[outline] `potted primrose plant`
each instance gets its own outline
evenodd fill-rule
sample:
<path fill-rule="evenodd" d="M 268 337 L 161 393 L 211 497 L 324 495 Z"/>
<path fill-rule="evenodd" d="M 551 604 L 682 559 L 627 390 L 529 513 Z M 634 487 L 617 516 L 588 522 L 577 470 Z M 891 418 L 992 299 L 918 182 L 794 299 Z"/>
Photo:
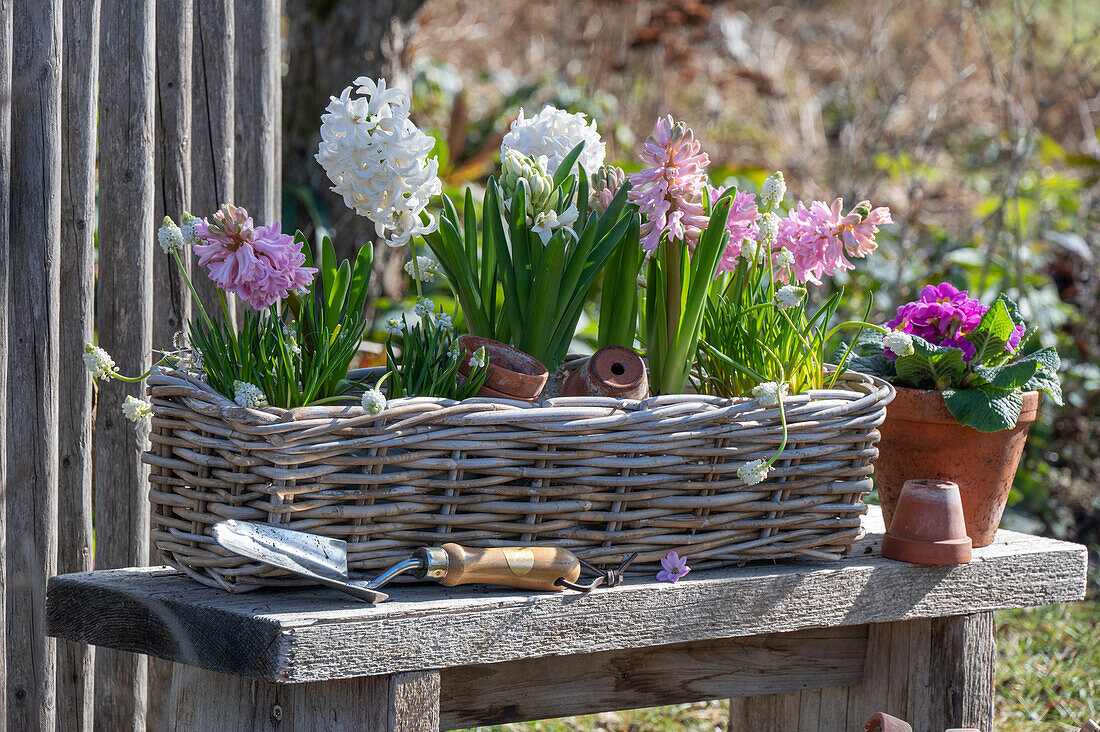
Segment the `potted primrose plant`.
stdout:
<path fill-rule="evenodd" d="M 925 287 L 917 300 L 898 307 L 896 317 L 887 324 L 892 330 L 884 337 L 861 337 L 854 346 L 858 355 L 845 361 L 847 367 L 887 379 L 897 387 L 897 398 L 888 406 L 876 468 L 876 481 L 887 526 L 891 521 L 903 484 L 916 478 L 946 480 L 959 484 L 969 537 L 976 548 L 992 543 L 1020 460 L 1030 424 L 1035 420 L 1042 391 L 1060 405 L 1062 401 L 1058 377 L 1059 357 L 1052 347 L 1025 350 L 1035 330 L 1027 330 L 1015 303 L 1003 294 L 989 307 L 948 283 Z"/>

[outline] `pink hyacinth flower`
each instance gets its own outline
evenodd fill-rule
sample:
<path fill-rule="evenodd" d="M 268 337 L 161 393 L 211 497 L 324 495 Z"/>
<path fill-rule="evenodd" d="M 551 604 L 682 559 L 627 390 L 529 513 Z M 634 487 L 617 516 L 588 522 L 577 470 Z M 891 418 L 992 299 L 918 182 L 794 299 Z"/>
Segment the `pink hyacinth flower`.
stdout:
<path fill-rule="evenodd" d="M 843 200 L 837 197 L 831 205 L 818 201 L 812 201 L 808 208 L 802 201 L 780 222 L 777 248 L 785 247 L 792 253 L 794 260 L 791 268 L 797 281 L 821 284 L 821 278 L 855 268 L 848 258 L 864 258 L 878 248 L 874 238 L 882 224 L 892 223 L 888 207 L 872 209 L 867 201 L 862 202 L 846 214 L 842 214 Z M 780 279 L 786 280 L 786 272 L 779 272 Z"/>
<path fill-rule="evenodd" d="M 256 227 L 245 209 L 226 204 L 211 217 L 203 220 L 195 225 L 196 236 L 204 242 L 193 247 L 200 265 L 209 268 L 209 277 L 223 291 L 236 294 L 256 311 L 264 310 L 292 292 L 309 287 L 317 269 L 304 266 L 305 256 L 292 236 L 280 233 L 278 222 L 268 226 Z"/>
<path fill-rule="evenodd" d="M 726 248 L 721 257 L 716 274 L 733 271 L 740 260 L 744 240 L 757 241 L 760 216 L 755 194 L 739 190 L 733 197 L 725 228 L 730 235 Z M 712 202 L 717 200 L 725 190 L 711 187 L 710 198 Z"/>
<path fill-rule="evenodd" d="M 643 247 L 647 252 L 655 251 L 662 237 L 667 235 L 668 242 L 681 241 L 692 251 L 707 221 L 702 200 L 703 187 L 706 183 L 706 169 L 709 164 L 709 157 L 701 151 L 700 143 L 694 140 L 692 131 L 682 123 L 676 123 L 670 115 L 658 120 L 654 133 L 646 139 L 639 156 L 649 167 L 627 176 L 633 186 L 628 194 L 628 200 L 638 206 L 643 216 L 641 239 Z"/>
<path fill-rule="evenodd" d="M 657 581 L 674 583 L 688 574 L 691 570 L 687 563 L 686 558 L 682 558 L 674 551 L 670 551 L 667 555 L 660 560 L 663 569 L 657 573 L 656 577 Z"/>

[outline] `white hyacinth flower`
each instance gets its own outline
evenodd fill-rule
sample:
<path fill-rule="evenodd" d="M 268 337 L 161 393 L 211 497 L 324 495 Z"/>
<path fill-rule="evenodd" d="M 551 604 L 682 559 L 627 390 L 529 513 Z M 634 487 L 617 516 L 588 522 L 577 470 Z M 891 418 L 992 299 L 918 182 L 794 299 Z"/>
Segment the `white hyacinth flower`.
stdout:
<path fill-rule="evenodd" d="M 795 260 L 793 253 L 788 248 L 784 247 L 774 253 L 774 259 L 776 267 L 784 268 L 793 265 Z"/>
<path fill-rule="evenodd" d="M 363 409 L 372 415 L 376 415 L 382 412 L 387 406 L 387 399 L 378 389 L 374 388 L 365 391 L 362 396 L 361 401 Z"/>
<path fill-rule="evenodd" d="M 588 124 L 583 113 L 572 114 L 547 104 L 535 117 L 526 117 L 523 108 L 500 144 L 502 158 L 511 150 L 526 156 L 546 156 L 548 161 L 548 172 L 554 174 L 567 154 L 581 142 L 586 143 L 577 161 L 590 177 L 605 163 L 606 147 L 599 134 L 595 121 Z"/>
<path fill-rule="evenodd" d="M 746 463 L 737 469 L 737 476 L 747 485 L 755 485 L 764 481 L 767 477 L 769 471 L 769 467 L 764 459 L 758 459 Z"/>
<path fill-rule="evenodd" d="M 95 380 L 112 377 L 117 371 L 116 365 L 111 356 L 102 348 L 87 343 L 84 347 L 83 359 L 87 369 Z"/>
<path fill-rule="evenodd" d="M 239 406 L 249 408 L 255 408 L 267 405 L 267 400 L 262 390 L 254 384 L 238 380 L 234 382 L 234 400 Z"/>
<path fill-rule="evenodd" d="M 122 405 L 122 411 L 126 419 L 135 423 L 143 422 L 152 416 L 152 406 L 150 402 L 146 401 L 127 395 Z"/>
<path fill-rule="evenodd" d="M 571 205 L 561 215 L 552 210 L 539 213 L 535 218 L 531 231 L 540 237 L 544 245 L 549 242 L 555 230 L 562 228 L 575 237 L 577 236 L 570 226 L 578 219 L 578 211 L 575 205 Z"/>
<path fill-rule="evenodd" d="M 778 171 L 765 181 L 762 187 L 760 203 L 761 208 L 771 210 L 776 208 L 782 201 L 786 191 L 786 187 L 784 177 L 782 171 Z"/>
<path fill-rule="evenodd" d="M 472 368 L 479 368 L 487 365 L 487 356 L 484 348 L 482 347 L 477 350 L 471 357 L 469 361 L 469 366 Z"/>
<path fill-rule="evenodd" d="M 458 361 L 463 352 L 463 348 L 459 342 L 456 339 L 452 344 L 448 352 L 448 356 L 450 360 Z"/>
<path fill-rule="evenodd" d="M 785 382 L 781 383 L 773 382 L 764 382 L 752 388 L 752 395 L 761 406 L 768 407 L 776 406 L 780 403 L 780 399 L 788 396 L 789 385 Z"/>
<path fill-rule="evenodd" d="M 435 305 L 431 299 L 422 297 L 418 299 L 414 309 L 415 314 L 421 318 L 425 317 L 434 311 Z"/>
<path fill-rule="evenodd" d="M 402 333 L 402 323 L 395 317 L 391 317 L 386 321 L 385 328 L 386 332 L 392 335 L 396 335 Z"/>
<path fill-rule="evenodd" d="M 180 227 L 169 217 L 165 216 L 161 226 L 158 231 L 158 242 L 164 253 L 168 255 L 171 255 L 180 251 L 184 248 L 184 237 Z"/>
<path fill-rule="evenodd" d="M 433 282 L 440 272 L 439 267 L 437 262 L 429 257 L 425 256 L 417 256 L 415 269 L 411 260 L 405 264 L 404 268 L 406 273 L 411 277 L 415 277 L 418 269 L 420 282 Z"/>
<path fill-rule="evenodd" d="M 410 102 L 407 92 L 398 88 L 387 88 L 385 79 L 373 80 L 367 77 L 359 77 L 337 97 L 332 97 L 322 118 L 321 141 L 316 157 L 333 184 L 332 190 L 342 196 L 348 207 L 375 223 L 376 232 L 391 247 L 405 246 L 413 236 L 422 236 L 436 230 L 438 223 L 432 216 L 425 222 L 421 217 L 431 198 L 442 192 L 437 159 L 428 157 L 435 144 L 435 139 L 425 134 L 409 120 Z"/>
<path fill-rule="evenodd" d="M 803 300 L 807 292 L 805 288 L 787 284 L 781 287 L 776 293 L 775 300 L 777 307 L 781 310 L 787 310 L 797 307 Z"/>
<path fill-rule="evenodd" d="M 453 321 L 451 315 L 446 313 L 441 312 L 436 316 L 435 321 L 436 326 L 445 332 L 451 332 L 454 328 Z"/>
<path fill-rule="evenodd" d="M 196 234 L 195 225 L 201 221 L 201 219 L 185 211 L 181 218 L 181 225 L 180 225 L 182 240 L 186 246 L 193 246 L 198 243 Z"/>
<path fill-rule="evenodd" d="M 913 339 L 910 334 L 902 331 L 895 330 L 891 330 L 882 337 L 882 346 L 898 356 L 907 356 L 911 355 L 915 352 Z"/>
<path fill-rule="evenodd" d="M 758 237 L 760 249 L 766 251 L 775 244 L 776 239 L 778 235 L 779 217 L 770 212 L 764 212 L 759 219 L 759 235 Z"/>

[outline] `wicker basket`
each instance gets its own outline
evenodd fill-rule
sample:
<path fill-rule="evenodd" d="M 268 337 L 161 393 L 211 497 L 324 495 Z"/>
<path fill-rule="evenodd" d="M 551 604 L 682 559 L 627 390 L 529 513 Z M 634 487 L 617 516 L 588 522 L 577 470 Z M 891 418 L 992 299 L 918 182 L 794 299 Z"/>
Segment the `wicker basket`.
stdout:
<path fill-rule="evenodd" d="M 165 561 L 201 582 L 232 591 L 299 583 L 280 571 L 227 554 L 209 538 L 212 524 L 229 518 L 271 523 L 348 540 L 350 569 L 368 576 L 408 556 L 413 548 L 451 541 L 473 546 L 549 543 L 565 547 L 598 566 L 616 565 L 626 553 L 639 552 L 634 569 L 651 573 L 658 559 L 674 548 L 697 568 L 788 557 L 839 558 L 859 535 L 864 494 L 869 493 L 879 427 L 894 390 L 883 381 L 851 372 L 838 379 L 838 389 L 809 392 L 786 399 L 789 445 L 765 482 L 749 488 L 735 474 L 744 461 L 770 457 L 781 440 L 778 408 L 762 408 L 752 400 L 686 395 L 655 397 L 640 402 L 595 398 L 558 398 L 537 406 L 477 399 L 460 402 L 428 398 L 394 399 L 382 414 L 372 417 L 358 406 L 243 409 L 188 374 L 157 372 L 148 381 L 154 409 L 149 453 L 153 539 Z"/>

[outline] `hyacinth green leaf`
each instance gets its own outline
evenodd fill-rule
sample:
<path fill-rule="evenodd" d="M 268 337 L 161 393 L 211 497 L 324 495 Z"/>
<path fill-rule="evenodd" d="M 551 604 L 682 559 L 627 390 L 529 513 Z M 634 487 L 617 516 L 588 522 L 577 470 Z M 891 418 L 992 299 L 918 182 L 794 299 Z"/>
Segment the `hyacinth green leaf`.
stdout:
<path fill-rule="evenodd" d="M 313 258 L 311 248 L 307 239 L 301 230 L 296 230 L 294 237 L 294 241 L 300 248 L 305 257 L 304 267 L 313 267 Z"/>
<path fill-rule="evenodd" d="M 572 175 L 573 169 L 584 147 L 584 142 L 582 141 L 575 146 L 562 160 L 553 176 L 553 184 L 555 189 L 561 187 L 564 182 Z"/>
<path fill-rule="evenodd" d="M 499 189 L 494 178 L 490 177 L 487 186 L 483 215 L 484 238 L 492 240 L 497 260 L 497 269 L 500 275 L 504 292 L 504 305 L 510 330 L 515 335 L 522 333 L 523 327 L 519 296 L 517 289 L 515 272 L 502 219 Z"/>
<path fill-rule="evenodd" d="M 509 224 L 511 239 L 511 253 L 516 290 L 521 302 L 526 303 L 530 294 L 532 271 L 531 250 L 526 219 L 526 199 L 528 195 L 527 181 L 522 179 L 518 183 L 516 190 L 507 210 L 501 212 L 510 214 Z"/>
<path fill-rule="evenodd" d="M 557 231 L 546 245 L 540 268 L 533 280 L 533 284 L 526 310 L 526 329 L 522 336 L 521 349 L 537 357 L 545 363 L 548 359 L 546 354 L 550 352 L 556 344 L 551 340 L 547 341 L 547 334 L 552 332 L 557 308 L 557 303 L 566 246 L 565 235 Z"/>
<path fill-rule="evenodd" d="M 913 336 L 914 354 L 899 357 L 895 362 L 896 372 L 901 385 L 921 388 L 942 390 L 956 385 L 960 382 L 967 370 L 967 366 L 959 349 L 933 345 L 918 336 Z"/>
<path fill-rule="evenodd" d="M 336 270 L 332 278 L 332 287 L 326 287 L 324 315 L 325 328 L 328 333 L 332 333 L 340 322 L 340 318 L 350 284 L 351 274 L 351 268 L 349 263 L 345 258 Z"/>
<path fill-rule="evenodd" d="M 1007 298 L 1000 296 L 983 316 L 977 326 L 965 336 L 965 340 L 975 346 L 976 352 L 973 362 L 979 364 L 985 364 L 1008 357 L 1007 343 L 1013 334 L 1016 326 L 1006 302 Z"/>
<path fill-rule="evenodd" d="M 373 244 L 368 242 L 359 249 L 353 270 L 348 302 L 348 312 L 361 315 L 366 299 L 372 272 L 373 256 Z"/>
<path fill-rule="evenodd" d="M 1001 388 L 991 384 L 974 388 L 962 389 L 944 389 L 942 393 L 948 409 L 960 424 L 972 427 L 982 432 L 994 432 L 1014 427 L 1021 412 L 1023 400 L 1021 390 Z"/>
<path fill-rule="evenodd" d="M 468 186 L 465 192 L 463 218 L 462 223 L 467 261 L 471 271 L 477 271 L 478 265 L 477 220 L 472 192 Z M 483 298 L 483 307 L 485 303 Z"/>

